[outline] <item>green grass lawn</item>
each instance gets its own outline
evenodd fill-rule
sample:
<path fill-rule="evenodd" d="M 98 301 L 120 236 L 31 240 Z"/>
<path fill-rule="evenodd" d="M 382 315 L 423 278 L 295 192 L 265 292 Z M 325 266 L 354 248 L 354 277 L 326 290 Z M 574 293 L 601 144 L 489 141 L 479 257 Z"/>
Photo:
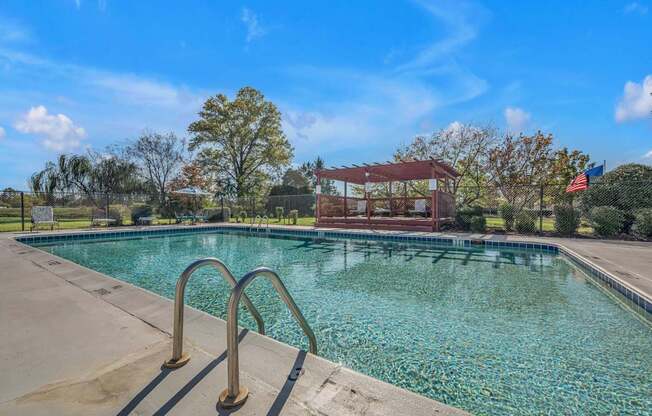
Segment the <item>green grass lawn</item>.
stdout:
<path fill-rule="evenodd" d="M 21 231 L 21 224 L 20 217 L 0 217 L 0 232 L 6 232 Z M 59 221 L 59 229 L 81 229 L 90 227 L 90 219 L 64 219 Z M 488 231 L 504 230 L 504 223 L 503 219 L 497 216 L 486 216 Z M 554 232 L 554 220 L 550 218 L 543 218 L 543 232 Z M 303 217 L 298 218 L 297 225 L 308 226 L 314 226 L 315 222 L 315 217 Z M 594 231 L 584 221 L 578 230 L 578 234 L 589 235 Z M 275 218 L 270 218 L 269 223 L 273 225 L 293 225 L 288 221 L 279 221 Z M 167 219 L 160 219 L 156 222 L 161 225 L 166 225 L 175 222 Z M 30 227 L 29 219 L 26 219 L 25 226 L 25 231 L 29 231 Z M 253 219 L 250 217 L 245 220 L 244 224 L 250 225 Z M 538 219 L 534 223 L 538 231 L 539 224 Z M 235 218 L 231 218 L 230 223 L 237 223 Z M 47 230 L 47 227 L 43 226 L 39 230 Z M 128 222 L 123 225 L 129 225 Z"/>

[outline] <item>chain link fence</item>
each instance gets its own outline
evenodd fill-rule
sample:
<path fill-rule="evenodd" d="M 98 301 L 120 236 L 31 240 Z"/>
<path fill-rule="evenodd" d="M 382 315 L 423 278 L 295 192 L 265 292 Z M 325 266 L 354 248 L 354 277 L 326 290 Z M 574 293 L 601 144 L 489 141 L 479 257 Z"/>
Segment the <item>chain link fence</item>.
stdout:
<path fill-rule="evenodd" d="M 447 226 L 450 231 L 460 231 L 575 236 L 595 236 L 603 238 L 652 239 L 652 181 L 632 181 L 616 183 L 603 183 L 598 179 L 592 181 L 587 190 L 571 193 L 565 193 L 567 184 L 557 184 L 461 186 L 455 190 L 456 206 L 455 222 Z M 14 191 L 0 192 L 0 231 L 14 231 L 29 230 L 32 225 L 31 211 L 33 206 L 51 206 L 59 228 L 82 228 L 91 226 L 95 217 L 106 217 L 114 219 L 109 225 L 132 225 L 142 217 L 155 218 L 155 224 L 173 224 L 191 214 L 209 222 L 227 221 L 251 224 L 256 221 L 287 225 L 314 225 L 316 196 L 312 194 L 300 195 L 281 195 L 232 198 L 220 195 L 195 197 L 169 194 L 161 204 L 156 197 L 143 194 L 94 194 L 60 193 L 48 194 Z"/>

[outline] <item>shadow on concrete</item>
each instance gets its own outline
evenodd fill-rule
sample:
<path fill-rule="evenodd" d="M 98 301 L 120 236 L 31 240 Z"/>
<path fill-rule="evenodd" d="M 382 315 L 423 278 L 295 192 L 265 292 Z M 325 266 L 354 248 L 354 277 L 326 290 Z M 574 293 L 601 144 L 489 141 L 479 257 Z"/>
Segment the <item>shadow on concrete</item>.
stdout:
<path fill-rule="evenodd" d="M 172 370 L 161 366 L 161 372 L 136 395 L 116 416 L 126 416 L 130 414 L 151 391 L 163 381 Z"/>
<path fill-rule="evenodd" d="M 227 351 L 225 351 L 210 362 L 198 373 L 189 381 L 173 396 L 152 415 L 159 416 L 168 414 L 173 407 L 181 400 L 203 379 L 216 367 L 227 358 Z M 117 415 L 122 416 L 129 415 L 148 394 L 158 385 L 164 380 L 169 373 L 175 371 L 163 367 L 160 373 L 131 400 Z M 248 329 L 243 329 L 238 336 L 238 343 L 242 341 L 248 332 Z"/>
<path fill-rule="evenodd" d="M 284 385 L 277 396 L 274 402 L 265 416 L 279 416 L 292 391 L 297 378 L 298 371 L 302 369 L 306 355 L 306 351 L 300 350 L 287 377 Z M 218 402 L 216 409 L 219 416 L 228 416 L 240 410 L 246 403 L 246 402 L 242 405 L 229 409 L 221 408 Z"/>
<path fill-rule="evenodd" d="M 267 414 L 267 416 L 275 416 L 279 415 L 291 393 L 297 378 L 292 376 L 298 376 L 297 372 L 302 368 L 306 355 L 306 351 L 300 350 L 297 356 L 284 385 L 275 400 Z"/>

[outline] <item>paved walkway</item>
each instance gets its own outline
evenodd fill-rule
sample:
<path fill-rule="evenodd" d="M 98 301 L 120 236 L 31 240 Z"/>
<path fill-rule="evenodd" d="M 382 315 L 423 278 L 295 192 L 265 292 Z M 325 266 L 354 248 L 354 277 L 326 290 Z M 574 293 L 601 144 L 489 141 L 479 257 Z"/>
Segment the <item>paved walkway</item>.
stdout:
<path fill-rule="evenodd" d="M 4 235 L 0 236 L 0 401 L 0 415 L 198 415 L 232 414 L 216 406 L 218 395 L 226 386 L 225 322 L 193 309 L 186 311 L 186 349 L 192 357 L 188 365 L 173 371 L 161 368 L 161 364 L 171 353 L 172 302 L 157 295 L 16 242 Z M 466 413 L 355 372 L 336 364 L 243 329 L 240 335 L 241 383 L 251 391 L 248 401 L 233 413 L 240 415 L 461 415 Z M 302 367 L 305 371 L 295 383 L 287 378 L 295 367 Z"/>

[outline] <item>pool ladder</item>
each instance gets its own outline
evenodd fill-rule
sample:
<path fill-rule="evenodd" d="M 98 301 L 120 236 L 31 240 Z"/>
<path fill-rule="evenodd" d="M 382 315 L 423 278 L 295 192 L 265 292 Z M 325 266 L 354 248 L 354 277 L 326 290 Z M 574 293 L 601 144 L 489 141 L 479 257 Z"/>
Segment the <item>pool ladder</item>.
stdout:
<path fill-rule="evenodd" d="M 261 217 L 260 215 L 256 215 L 256 216 L 252 221 L 249 230 L 251 231 L 255 225 L 257 231 L 261 229 L 263 221 L 267 222 L 266 223 L 266 229 L 269 230 L 269 219 L 267 215 Z"/>
<path fill-rule="evenodd" d="M 219 405 L 226 408 L 238 406 L 245 402 L 249 392 L 246 387 L 240 386 L 239 379 L 238 324 L 238 308 L 241 299 L 247 309 L 255 319 L 260 334 L 265 335 L 264 322 L 258 311 L 243 291 L 258 277 L 264 277 L 271 281 L 272 285 L 281 299 L 286 305 L 297 321 L 308 339 L 310 353 L 317 354 L 317 343 L 314 333 L 291 296 L 277 273 L 267 267 L 259 267 L 247 273 L 238 282 L 222 261 L 216 258 L 205 258 L 191 263 L 182 273 L 177 282 L 175 296 L 173 334 L 173 348 L 172 357 L 164 363 L 165 367 L 173 369 L 185 365 L 190 359 L 190 355 L 183 352 L 183 327 L 184 297 L 186 284 L 195 271 L 206 266 L 211 266 L 218 270 L 232 288 L 228 303 L 227 320 L 227 359 L 228 387 L 219 395 Z"/>

